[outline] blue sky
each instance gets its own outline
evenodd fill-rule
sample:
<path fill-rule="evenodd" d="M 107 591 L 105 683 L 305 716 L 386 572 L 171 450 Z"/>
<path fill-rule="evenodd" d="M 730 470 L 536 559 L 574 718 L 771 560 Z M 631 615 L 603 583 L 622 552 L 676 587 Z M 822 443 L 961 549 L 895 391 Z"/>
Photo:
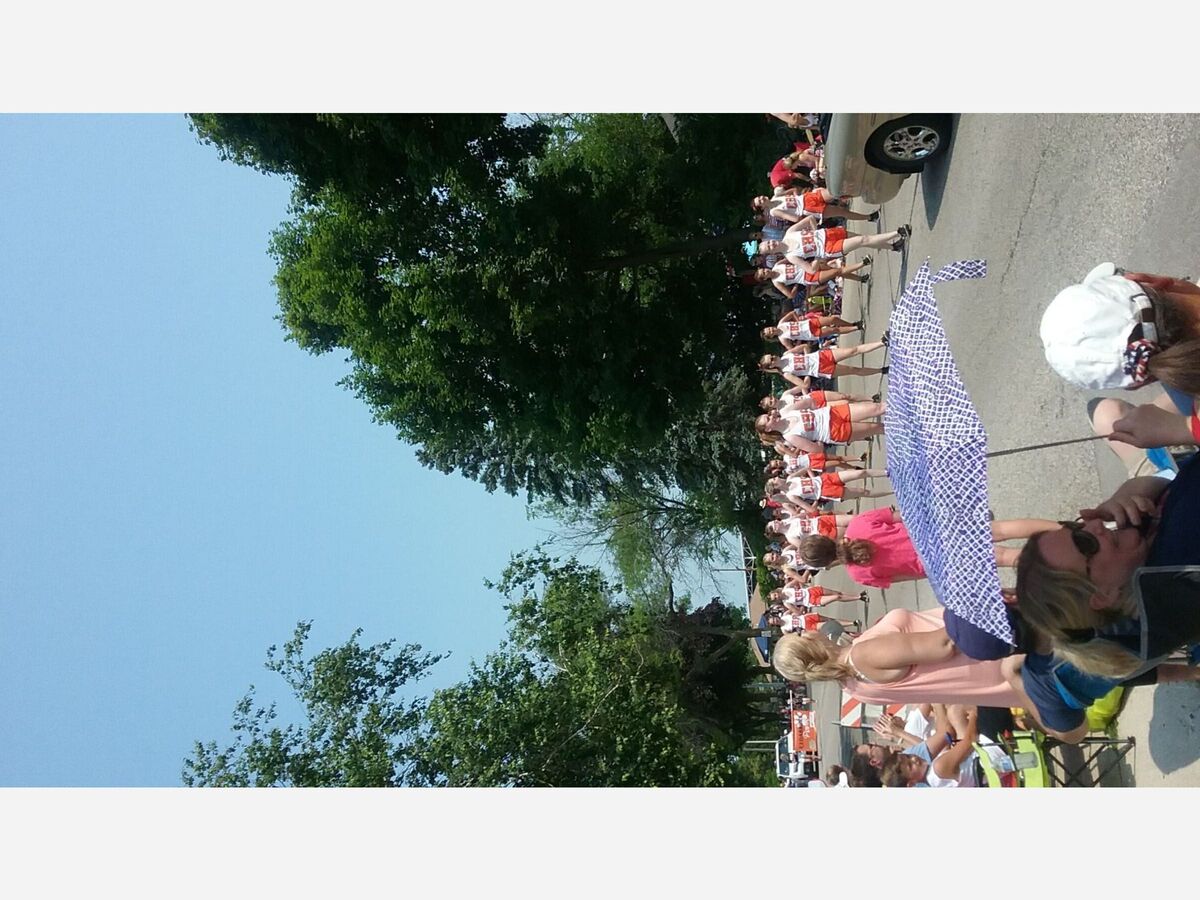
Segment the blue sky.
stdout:
<path fill-rule="evenodd" d="M 488 493 L 474 482 L 424 469 L 392 431 L 374 424 L 365 405 L 336 384 L 348 368 L 341 354 L 313 357 L 285 340 L 276 313 L 268 235 L 286 215 L 288 183 L 220 160 L 215 149 L 198 144 L 182 116 L 0 116 L 0 437 L 0 528 L 0 786 L 177 786 L 182 761 L 196 739 L 226 739 L 233 706 L 252 682 L 264 699 L 278 698 L 277 677 L 261 668 L 267 646 L 288 640 L 298 619 L 314 619 L 310 650 L 341 643 L 360 625 L 365 643 L 394 638 L 452 654 L 423 685 L 430 689 L 451 684 L 498 644 L 504 633 L 503 600 L 481 583 L 498 575 L 511 554 L 547 537 L 549 525 L 527 522 L 523 499 Z"/>
<path fill-rule="evenodd" d="M 423 468 L 391 431 L 372 423 L 367 407 L 335 383 L 348 369 L 341 355 L 314 357 L 285 342 L 277 321 L 267 235 L 286 216 L 287 183 L 218 160 L 215 150 L 198 144 L 182 116 L 0 117 L 0 403 L 5 464 L 0 475 L 0 659 L 1 785 L 177 785 L 180 763 L 194 739 L 225 736 L 232 707 L 252 680 L 265 691 L 275 677 L 261 669 L 266 647 L 287 640 L 298 618 L 315 619 L 310 648 L 333 645 L 362 625 L 366 642 L 394 637 L 454 653 L 426 684 L 439 687 L 464 676 L 469 660 L 495 648 L 503 632 L 502 600 L 480 582 L 499 573 L 510 554 L 545 536 L 526 519 L 523 502 Z"/>

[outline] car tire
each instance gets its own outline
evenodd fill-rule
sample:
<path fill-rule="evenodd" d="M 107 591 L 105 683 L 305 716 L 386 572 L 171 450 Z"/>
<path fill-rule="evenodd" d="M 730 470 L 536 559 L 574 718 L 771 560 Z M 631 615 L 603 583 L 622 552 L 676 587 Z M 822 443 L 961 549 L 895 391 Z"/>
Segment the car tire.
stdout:
<path fill-rule="evenodd" d="M 870 135 L 865 146 L 865 157 L 872 166 L 894 174 L 908 174 L 921 171 L 927 163 L 943 155 L 948 149 L 951 131 L 951 116 L 944 114 L 914 114 L 887 122 Z"/>

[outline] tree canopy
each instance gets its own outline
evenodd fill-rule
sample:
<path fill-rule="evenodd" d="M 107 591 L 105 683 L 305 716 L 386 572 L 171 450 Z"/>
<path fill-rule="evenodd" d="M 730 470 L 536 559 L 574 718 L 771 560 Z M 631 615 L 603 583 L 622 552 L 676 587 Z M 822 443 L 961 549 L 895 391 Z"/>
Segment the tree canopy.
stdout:
<path fill-rule="evenodd" d="M 193 756 L 185 760 L 182 778 L 186 786 L 291 786 L 382 787 L 409 784 L 414 762 L 409 751 L 423 717 L 424 701 L 402 699 L 402 689 L 423 677 L 442 656 L 422 652 L 419 646 L 410 644 L 396 648 L 393 640 L 363 648 L 358 642 L 362 630 L 356 631 L 346 643 L 305 658 L 304 649 L 312 623 L 301 622 L 279 656 L 274 645 L 268 650 L 266 668 L 282 677 L 305 712 L 305 724 L 276 725 L 277 705 L 257 706 L 253 685 L 235 708 L 233 723 L 234 742 L 221 750 L 215 741 L 194 744 Z"/>
<path fill-rule="evenodd" d="M 745 615 L 715 602 L 695 610 L 634 603 L 616 593 L 598 570 L 571 559 L 564 563 L 536 552 L 515 556 L 496 587 L 509 598 L 508 640 L 457 684 L 435 692 L 429 701 L 401 696 L 441 657 L 390 641 L 362 648 L 357 631 L 346 644 L 308 657 L 303 653 L 310 626 L 302 622 L 280 656 L 271 647 L 266 668 L 281 675 L 303 711 L 303 721 L 280 726 L 276 706 L 256 704 L 253 687 L 234 710 L 232 744 L 198 743 L 184 765 L 183 782 L 190 786 L 397 786 L 406 785 L 519 786 L 721 785 L 761 783 L 755 769 L 739 763 L 741 746 L 774 719 L 757 709 L 751 684 L 761 672 L 747 651 Z"/>
<path fill-rule="evenodd" d="M 570 117 L 523 124 L 498 115 L 310 116 L 192 115 L 198 136 L 233 161 L 287 176 L 296 183 L 292 213 L 271 238 L 282 322 L 290 338 L 314 354 L 347 349 L 354 368 L 346 383 L 433 468 L 460 472 L 492 489 L 586 501 L 629 479 L 675 483 L 680 462 L 662 451 L 672 423 L 693 421 L 706 402 L 706 385 L 731 368 L 747 367 L 754 356 L 761 313 L 736 303 L 721 253 L 701 252 L 718 243 L 736 249 L 770 138 L 766 128 L 726 116 L 678 116 L 674 136 L 658 116 L 625 115 Z"/>

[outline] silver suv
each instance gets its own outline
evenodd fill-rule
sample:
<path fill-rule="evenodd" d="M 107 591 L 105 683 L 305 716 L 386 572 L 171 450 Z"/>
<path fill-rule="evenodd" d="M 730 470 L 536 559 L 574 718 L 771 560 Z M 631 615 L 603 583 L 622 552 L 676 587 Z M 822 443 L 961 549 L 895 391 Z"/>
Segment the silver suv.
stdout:
<path fill-rule="evenodd" d="M 921 171 L 927 163 L 943 154 L 949 146 L 953 118 L 948 114 L 835 114 L 822 119 L 825 137 L 826 186 L 836 195 L 860 196 L 867 204 L 881 204 L 895 197 L 908 174 Z"/>

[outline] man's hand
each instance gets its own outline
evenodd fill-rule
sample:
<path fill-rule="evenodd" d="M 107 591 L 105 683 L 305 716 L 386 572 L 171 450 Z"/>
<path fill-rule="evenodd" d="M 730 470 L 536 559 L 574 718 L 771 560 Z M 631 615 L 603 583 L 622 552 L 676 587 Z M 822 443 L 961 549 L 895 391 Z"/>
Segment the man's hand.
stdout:
<path fill-rule="evenodd" d="M 1108 440 L 1115 440 L 1141 448 L 1151 448 L 1182 444 L 1195 446 L 1196 440 L 1191 433 L 1187 417 L 1163 409 L 1153 404 L 1144 404 L 1132 408 L 1126 415 L 1114 422 L 1112 432 L 1106 436 Z"/>

